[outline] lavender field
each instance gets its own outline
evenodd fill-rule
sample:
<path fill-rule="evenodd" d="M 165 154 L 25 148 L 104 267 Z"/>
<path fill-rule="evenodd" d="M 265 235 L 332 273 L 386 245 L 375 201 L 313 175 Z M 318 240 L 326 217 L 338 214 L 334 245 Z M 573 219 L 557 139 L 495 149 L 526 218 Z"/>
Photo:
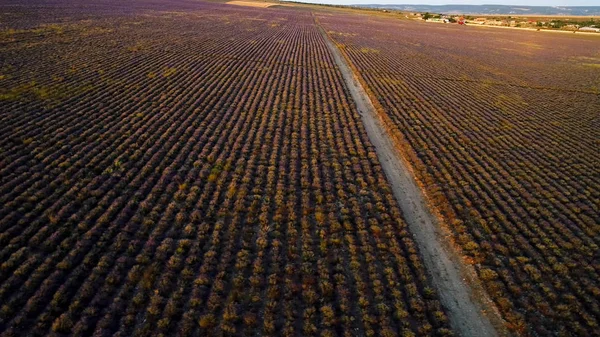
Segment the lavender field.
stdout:
<path fill-rule="evenodd" d="M 356 111 L 346 95 L 339 75 L 309 12 L 283 8 L 259 9 L 201 2 L 137 3 L 108 2 L 84 5 L 60 2 L 51 4 L 2 6 L 11 29 L 3 31 L 1 108 L 0 215 L 0 335 L 7 336 L 69 335 L 76 336 L 216 335 L 391 336 L 402 334 L 452 335 L 447 319 L 432 287 Z"/>
<path fill-rule="evenodd" d="M 448 336 L 464 334 L 440 299 L 433 272 L 425 267 L 423 254 L 382 163 L 327 41 L 336 44 L 375 106 L 379 119 L 428 199 L 430 210 L 449 235 L 442 237 L 457 255 L 459 267 L 470 271 L 491 301 L 480 316 L 500 316 L 498 335 L 547 336 L 600 335 L 600 50 L 598 37 L 418 23 L 378 13 L 276 3 L 267 7 L 192 0 L 158 1 L 7 0 L 0 7 L 0 336 Z"/>

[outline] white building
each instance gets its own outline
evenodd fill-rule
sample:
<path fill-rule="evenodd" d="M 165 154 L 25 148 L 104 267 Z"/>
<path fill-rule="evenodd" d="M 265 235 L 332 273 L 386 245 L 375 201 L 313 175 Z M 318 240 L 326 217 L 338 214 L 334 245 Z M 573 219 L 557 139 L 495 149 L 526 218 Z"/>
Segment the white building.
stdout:
<path fill-rule="evenodd" d="M 600 28 L 592 27 L 582 27 L 577 30 L 581 31 L 588 32 L 593 32 L 600 33 Z"/>

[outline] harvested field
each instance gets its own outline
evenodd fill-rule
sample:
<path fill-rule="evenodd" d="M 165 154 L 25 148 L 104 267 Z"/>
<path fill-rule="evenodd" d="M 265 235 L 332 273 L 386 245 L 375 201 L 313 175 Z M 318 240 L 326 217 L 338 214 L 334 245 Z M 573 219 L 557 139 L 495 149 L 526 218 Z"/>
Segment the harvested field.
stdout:
<path fill-rule="evenodd" d="M 233 5 L 244 6 L 253 7 L 266 8 L 270 7 L 274 5 L 273 3 L 262 2 L 244 1 L 230 1 L 226 4 Z"/>

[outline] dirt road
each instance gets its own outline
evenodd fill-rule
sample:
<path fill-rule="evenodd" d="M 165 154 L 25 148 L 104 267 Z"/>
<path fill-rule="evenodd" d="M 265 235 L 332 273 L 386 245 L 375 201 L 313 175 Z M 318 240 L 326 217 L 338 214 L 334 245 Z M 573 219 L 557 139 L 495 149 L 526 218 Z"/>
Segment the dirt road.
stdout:
<path fill-rule="evenodd" d="M 319 26 L 322 33 L 361 115 L 370 140 L 375 147 L 379 159 L 412 234 L 419 248 L 427 270 L 439 294 L 441 302 L 447 310 L 451 325 L 459 335 L 476 337 L 491 336 L 499 336 L 498 331 L 485 313 L 485 303 L 490 300 L 480 299 L 481 292 L 476 296 L 465 280 L 467 276 L 461 259 L 449 246 L 445 240 L 436 218 L 429 209 L 424 196 L 415 179 L 410 172 L 381 123 L 374 107 L 367 94 L 347 63 L 340 51 L 323 29 Z"/>

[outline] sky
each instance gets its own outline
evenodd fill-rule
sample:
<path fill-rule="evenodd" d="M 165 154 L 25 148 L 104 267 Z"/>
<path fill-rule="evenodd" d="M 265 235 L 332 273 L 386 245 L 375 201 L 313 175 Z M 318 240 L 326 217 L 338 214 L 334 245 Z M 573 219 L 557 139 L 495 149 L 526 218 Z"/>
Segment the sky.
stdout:
<path fill-rule="evenodd" d="M 418 4 L 433 5 L 456 4 L 478 5 L 485 4 L 512 5 L 541 6 L 600 6 L 600 0 L 293 0 L 295 1 L 316 3 L 348 5 L 353 4 Z"/>

